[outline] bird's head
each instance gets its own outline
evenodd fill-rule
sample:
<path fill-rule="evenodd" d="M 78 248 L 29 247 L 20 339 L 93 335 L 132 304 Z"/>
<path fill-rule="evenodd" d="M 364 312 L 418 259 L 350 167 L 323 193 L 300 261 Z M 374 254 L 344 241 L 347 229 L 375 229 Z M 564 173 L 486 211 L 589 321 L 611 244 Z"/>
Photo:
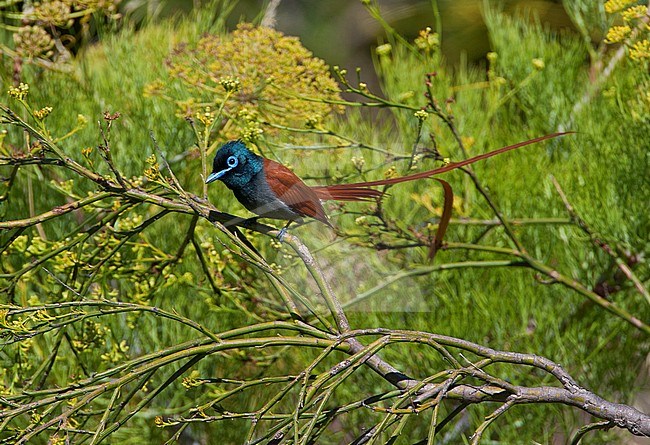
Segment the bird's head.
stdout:
<path fill-rule="evenodd" d="M 206 180 L 206 184 L 218 180 L 220 180 L 230 188 L 234 188 L 241 187 L 248 183 L 263 167 L 263 159 L 250 151 L 241 140 L 237 140 L 228 142 L 218 149 L 213 162 L 213 170 Z"/>

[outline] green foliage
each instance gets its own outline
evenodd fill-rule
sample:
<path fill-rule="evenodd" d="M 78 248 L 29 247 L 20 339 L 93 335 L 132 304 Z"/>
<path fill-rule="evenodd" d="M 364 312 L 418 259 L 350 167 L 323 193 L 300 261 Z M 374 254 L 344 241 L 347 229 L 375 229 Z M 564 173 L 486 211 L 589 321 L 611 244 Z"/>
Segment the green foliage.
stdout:
<path fill-rule="evenodd" d="M 22 80 L 31 87 L 9 87 L 10 72 L 1 73 L 9 95 L 1 100 L 61 149 L 58 154 L 45 142 L 9 126 L 0 143 L 1 159 L 73 159 L 79 169 L 0 163 L 0 213 L 4 222 L 46 215 L 41 222 L 0 232 L 2 304 L 0 311 L 0 395 L 11 401 L 79 384 L 103 384 L 101 373 L 124 384 L 125 406 L 112 405 L 113 389 L 74 412 L 60 431 L 44 432 L 33 443 L 60 440 L 85 428 L 94 431 L 103 418 L 125 424 L 107 441 L 123 443 L 161 442 L 173 437 L 176 425 L 192 439 L 219 437 L 226 443 L 242 443 L 251 428 L 250 416 L 221 423 L 220 415 L 255 412 L 293 378 L 307 382 L 272 407 L 275 414 L 291 412 L 317 385 L 299 374 L 314 362 L 313 377 L 333 385 L 324 408 L 341 407 L 394 389 L 365 367 L 354 368 L 343 385 L 331 372 L 347 355 L 333 350 L 322 358 L 309 340 L 325 337 L 326 323 L 289 328 L 284 297 L 303 296 L 299 309 L 311 321 L 310 306 L 325 319 L 321 293 L 295 250 L 256 233 L 244 232 L 266 261 L 260 260 L 232 234 L 179 207 L 193 201 L 178 190 L 148 133 L 151 129 L 183 190 L 205 198 L 206 155 L 229 137 L 245 137 L 267 155 L 283 160 L 311 183 L 367 180 L 433 168 L 446 158 L 456 160 L 560 129 L 576 130 L 577 134 L 472 165 L 474 177 L 455 172 L 445 176 L 455 189 L 454 215 L 444 248 L 431 265 L 428 255 L 441 213 L 442 190 L 429 180 L 392 187 L 382 204 L 331 205 L 328 209 L 341 232 L 338 238 L 311 223 L 294 231 L 315 254 L 355 329 L 382 327 L 433 332 L 462 338 L 499 349 L 540 354 L 564 365 L 580 384 L 606 398 L 629 403 L 649 344 L 647 325 L 635 326 L 631 318 L 648 321 L 649 304 L 621 264 L 647 289 L 650 246 L 649 172 L 650 77 L 640 58 L 625 58 L 604 72 L 613 51 L 593 51 L 583 34 L 553 33 L 537 22 L 485 10 L 492 48 L 487 67 L 446 67 L 435 31 L 425 28 L 413 43 L 392 33 L 374 53 L 382 91 L 371 91 L 362 74 L 334 68 L 341 92 L 324 65 L 294 38 L 245 24 L 228 34 L 222 18 L 215 22 L 202 15 L 120 32 L 73 62 L 74 75 L 25 68 Z M 583 420 L 561 408 L 538 405 L 510 410 L 486 431 L 483 438 L 504 443 L 542 441 L 556 433 L 570 435 Z M 441 355 L 410 338 L 382 347 L 381 357 L 412 377 L 425 379 L 450 366 Z M 323 432 L 321 443 L 338 443 L 387 418 L 395 398 L 341 411 L 340 432 Z M 197 363 L 170 361 L 162 371 L 139 368 L 147 360 L 155 363 L 213 343 L 242 341 Z M 549 375 L 502 364 L 488 369 L 514 385 L 551 384 Z M 0 436 L 4 440 L 56 416 L 45 406 L 18 415 Z M 427 437 L 431 416 L 407 416 L 402 436 L 414 441 Z M 574 22 L 605 30 L 610 26 L 601 10 L 574 7 Z M 247 215 L 225 189 L 212 187 L 209 198 L 220 211 Z M 131 195 L 99 188 L 102 178 L 118 184 L 117 170 Z M 482 404 L 470 410 L 473 429 L 492 411 Z M 613 433 L 591 433 L 592 442 L 616 440 Z M 246 348 L 246 341 L 268 331 L 265 343 Z M 66 393 L 67 406 L 83 406 L 83 399 Z M 263 420 L 255 433 L 263 434 L 275 424 Z M 469 351 L 454 359 L 477 361 Z M 143 373 L 118 373 L 120 366 Z M 269 347 L 275 337 L 288 343 Z M 168 380 L 177 370 L 184 379 Z M 153 198 L 169 199 L 160 207 Z"/>

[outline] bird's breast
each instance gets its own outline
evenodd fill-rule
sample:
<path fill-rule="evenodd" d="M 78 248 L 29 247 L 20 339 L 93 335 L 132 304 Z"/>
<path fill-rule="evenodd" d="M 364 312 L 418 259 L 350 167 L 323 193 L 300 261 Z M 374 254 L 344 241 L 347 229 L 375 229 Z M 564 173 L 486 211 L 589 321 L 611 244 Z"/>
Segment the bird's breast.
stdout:
<path fill-rule="evenodd" d="M 275 219 L 290 220 L 296 220 L 300 219 L 300 215 L 291 210 L 291 208 L 281 201 L 270 188 L 265 179 L 262 171 L 256 175 L 244 186 L 232 189 L 235 196 L 248 210 L 262 217 Z"/>

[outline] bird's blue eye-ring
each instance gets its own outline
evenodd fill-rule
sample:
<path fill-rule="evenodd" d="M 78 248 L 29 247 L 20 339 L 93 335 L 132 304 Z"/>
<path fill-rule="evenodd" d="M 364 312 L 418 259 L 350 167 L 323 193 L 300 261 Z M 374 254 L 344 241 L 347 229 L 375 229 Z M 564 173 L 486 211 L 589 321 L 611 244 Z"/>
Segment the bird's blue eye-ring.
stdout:
<path fill-rule="evenodd" d="M 238 158 L 234 155 L 227 158 L 227 163 L 228 167 L 232 168 L 236 167 L 238 163 Z"/>

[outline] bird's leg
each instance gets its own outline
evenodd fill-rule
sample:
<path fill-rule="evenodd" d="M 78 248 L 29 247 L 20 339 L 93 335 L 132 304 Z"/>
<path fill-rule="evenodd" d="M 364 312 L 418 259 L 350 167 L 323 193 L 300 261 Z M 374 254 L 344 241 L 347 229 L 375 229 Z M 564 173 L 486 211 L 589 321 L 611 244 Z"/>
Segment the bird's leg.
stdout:
<path fill-rule="evenodd" d="M 290 220 L 289 220 L 286 225 L 282 228 L 277 236 L 278 240 L 281 242 L 283 238 L 287 232 L 288 228 L 292 223 L 294 221 Z"/>
<path fill-rule="evenodd" d="M 298 227 L 303 225 L 304 223 L 305 225 L 305 220 L 301 218 L 297 218 L 299 219 L 290 219 L 280 231 L 280 233 L 278 233 L 278 240 L 282 241 L 282 237 L 283 239 L 285 234 L 286 235 L 290 225 L 294 223 L 294 222 L 298 224 Z"/>

